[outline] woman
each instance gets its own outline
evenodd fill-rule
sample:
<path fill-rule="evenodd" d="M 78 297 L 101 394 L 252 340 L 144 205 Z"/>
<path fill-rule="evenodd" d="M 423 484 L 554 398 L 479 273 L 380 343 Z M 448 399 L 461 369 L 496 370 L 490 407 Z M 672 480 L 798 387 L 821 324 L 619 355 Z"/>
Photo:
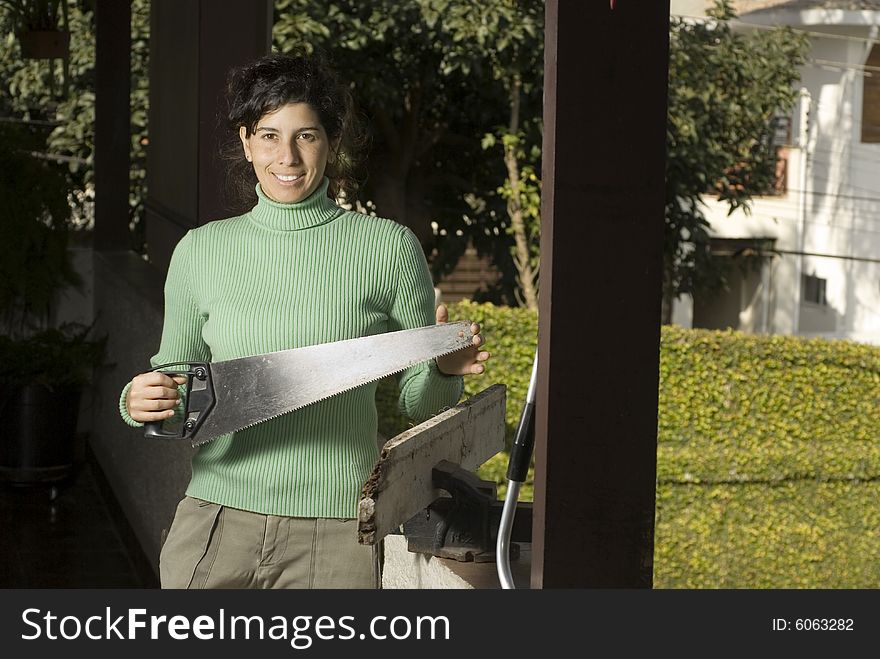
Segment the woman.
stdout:
<path fill-rule="evenodd" d="M 178 361 L 218 361 L 448 321 L 442 305 L 434 314 L 434 292 L 422 249 L 411 231 L 395 222 L 344 210 L 327 195 L 346 188 L 351 109 L 350 94 L 316 58 L 271 55 L 231 74 L 228 90 L 230 128 L 237 133 L 257 204 L 246 214 L 202 226 L 187 233 L 174 250 L 167 277 L 165 318 L 160 350 L 152 359 L 153 365 Z M 192 459 L 192 477 L 159 558 L 162 588 L 292 588 L 373 587 L 372 550 L 356 543 L 356 510 L 360 489 L 375 463 L 377 418 L 374 383 L 218 439 L 200 448 Z M 483 341 L 475 324 L 473 347 L 410 369 L 399 376 L 401 406 L 408 416 L 419 421 L 457 402 L 462 392 L 462 375 L 482 373 L 489 354 L 479 349 Z M 131 426 L 170 418 L 178 401 L 177 381 L 162 373 L 138 374 L 121 394 L 120 413 Z"/>

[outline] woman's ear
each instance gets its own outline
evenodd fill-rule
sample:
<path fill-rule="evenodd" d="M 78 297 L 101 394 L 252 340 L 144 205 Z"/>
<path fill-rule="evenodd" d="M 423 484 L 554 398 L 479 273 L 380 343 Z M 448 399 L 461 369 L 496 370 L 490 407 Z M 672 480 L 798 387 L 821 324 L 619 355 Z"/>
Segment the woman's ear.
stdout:
<path fill-rule="evenodd" d="M 252 162 L 252 159 L 249 142 L 248 141 L 246 127 L 241 125 L 239 132 L 239 136 L 243 146 L 245 157 L 248 162 Z"/>

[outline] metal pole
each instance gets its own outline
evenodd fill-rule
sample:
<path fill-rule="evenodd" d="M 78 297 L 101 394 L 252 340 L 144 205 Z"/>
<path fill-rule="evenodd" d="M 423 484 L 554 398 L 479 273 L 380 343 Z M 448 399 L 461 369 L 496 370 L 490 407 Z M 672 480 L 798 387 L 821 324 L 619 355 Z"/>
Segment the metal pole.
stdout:
<path fill-rule="evenodd" d="M 508 488 L 503 508 L 496 545 L 496 561 L 499 579 L 503 589 L 514 589 L 515 587 L 510 567 L 509 552 L 510 540 L 520 488 L 527 476 L 534 445 L 534 409 L 537 374 L 538 358 L 536 353 L 531 374 L 525 403 L 515 435 L 507 472 Z"/>

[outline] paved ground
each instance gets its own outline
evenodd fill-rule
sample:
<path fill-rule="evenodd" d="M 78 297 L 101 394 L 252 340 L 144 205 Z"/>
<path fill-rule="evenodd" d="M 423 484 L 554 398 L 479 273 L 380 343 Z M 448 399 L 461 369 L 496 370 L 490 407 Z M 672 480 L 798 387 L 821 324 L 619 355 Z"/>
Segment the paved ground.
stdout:
<path fill-rule="evenodd" d="M 80 466 L 69 482 L 54 489 L 45 485 L 21 487 L 0 484 L 0 588 L 138 588 L 144 585 L 115 525 L 89 465 Z"/>

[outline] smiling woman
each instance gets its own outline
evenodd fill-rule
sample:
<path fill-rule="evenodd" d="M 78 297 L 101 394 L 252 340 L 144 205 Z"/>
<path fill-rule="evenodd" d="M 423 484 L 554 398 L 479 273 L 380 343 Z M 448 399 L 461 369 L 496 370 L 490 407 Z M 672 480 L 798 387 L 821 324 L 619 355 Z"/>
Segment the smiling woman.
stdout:
<path fill-rule="evenodd" d="M 244 215 L 211 222 L 187 233 L 173 252 L 165 288 L 165 317 L 160 347 L 151 364 L 220 361 L 446 322 L 449 316 L 443 306 L 435 310 L 433 288 L 423 250 L 411 230 L 395 222 L 342 209 L 333 200 L 354 190 L 350 173 L 351 102 L 346 88 L 318 59 L 271 55 L 232 73 L 228 90 L 230 139 L 234 141 L 232 180 L 241 183 L 257 203 Z M 371 548 L 357 544 L 356 502 L 377 458 L 375 382 L 220 438 L 200 447 L 192 459 L 192 479 L 179 506 L 160 557 L 160 575 L 163 588 L 371 588 L 376 582 Z M 474 346 L 406 370 L 398 376 L 401 410 L 418 422 L 457 402 L 463 390 L 462 375 L 482 373 L 489 354 L 481 349 L 480 327 L 473 325 Z M 177 381 L 159 371 L 136 375 L 120 395 L 120 415 L 131 426 L 173 418 L 178 404 Z"/>
<path fill-rule="evenodd" d="M 230 138 L 223 147 L 223 156 L 227 164 L 228 193 L 234 202 L 254 201 L 255 184 L 259 182 L 263 193 L 275 200 L 271 190 L 284 190 L 270 185 L 300 174 L 307 165 L 314 175 L 303 189 L 305 194 L 295 196 L 301 201 L 319 187 L 324 176 L 328 179 L 328 192 L 332 198 L 353 198 L 359 186 L 354 172 L 358 154 L 366 141 L 361 124 L 357 121 L 350 92 L 329 67 L 315 56 L 301 57 L 270 55 L 250 65 L 231 71 L 227 89 L 227 124 Z"/>
<path fill-rule="evenodd" d="M 252 163 L 263 192 L 272 199 L 280 203 L 296 203 L 310 196 L 322 181 L 330 152 L 329 140 L 317 114 L 308 103 L 290 103 L 262 117 L 253 133 L 249 133 L 247 126 L 241 126 L 239 134 L 247 160 Z"/>

